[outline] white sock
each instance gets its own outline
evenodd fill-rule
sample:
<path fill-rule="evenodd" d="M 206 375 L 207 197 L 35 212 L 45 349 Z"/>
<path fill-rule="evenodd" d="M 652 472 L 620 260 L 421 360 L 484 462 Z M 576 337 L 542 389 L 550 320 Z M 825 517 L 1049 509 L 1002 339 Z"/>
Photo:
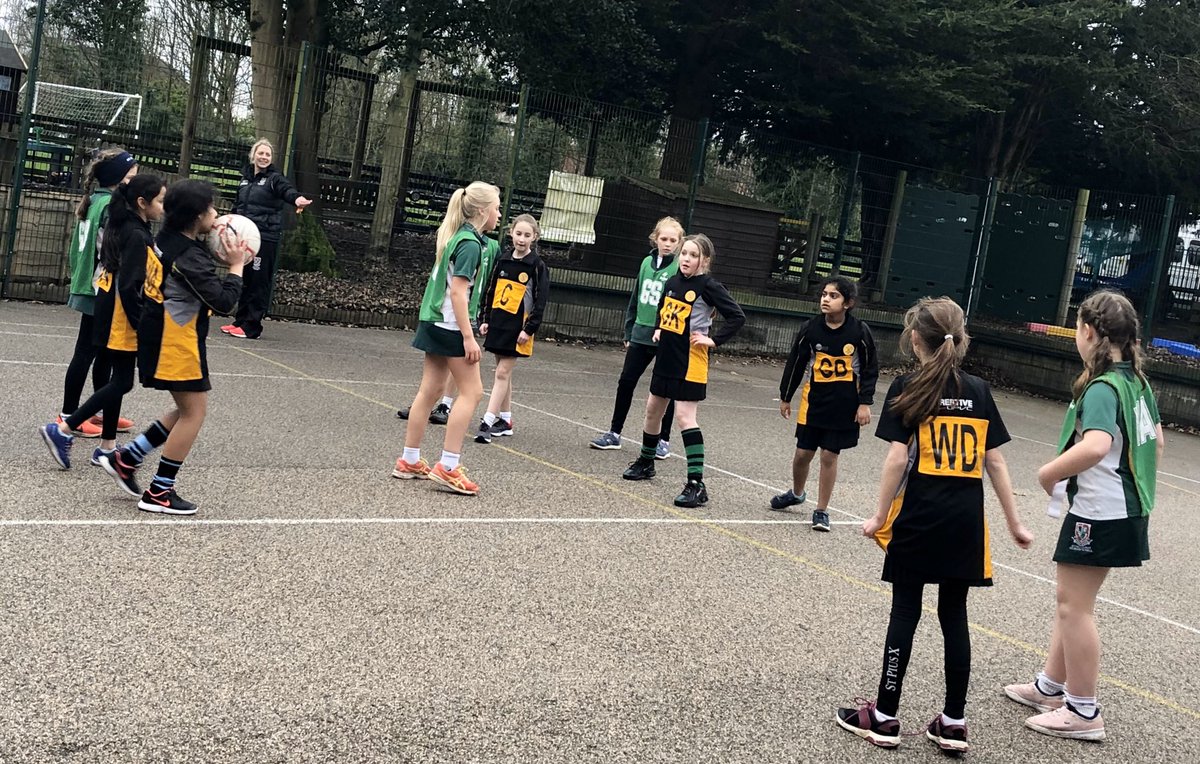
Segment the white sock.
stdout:
<path fill-rule="evenodd" d="M 1035 688 L 1044 695 L 1051 696 L 1055 696 L 1063 693 L 1065 688 L 1065 684 L 1050 679 L 1043 671 L 1039 671 L 1035 679 Z"/>
<path fill-rule="evenodd" d="M 416 464 L 420 459 L 420 448 L 411 448 L 405 447 L 403 451 L 403 460 L 410 464 Z"/>
<path fill-rule="evenodd" d="M 443 450 L 440 460 L 441 465 L 448 471 L 452 471 L 458 467 L 460 462 L 460 454 L 453 453 Z"/>
<path fill-rule="evenodd" d="M 1066 702 L 1081 716 L 1087 719 L 1094 719 L 1099 712 L 1099 706 L 1096 697 L 1081 697 L 1072 695 L 1068 692 L 1065 696 Z"/>
<path fill-rule="evenodd" d="M 446 396 L 441 399 L 440 403 L 450 408 L 453 404 L 453 397 Z"/>
<path fill-rule="evenodd" d="M 484 414 L 483 421 L 489 426 L 493 424 L 497 420 L 497 415 L 489 411 Z"/>
<path fill-rule="evenodd" d="M 943 712 L 941 715 L 941 721 L 943 725 L 965 726 L 965 719 L 954 719 L 948 716 Z"/>
<path fill-rule="evenodd" d="M 876 708 L 872 710 L 872 712 L 877 722 L 882 722 L 896 719 L 895 716 L 888 715 L 883 713 Z"/>
<path fill-rule="evenodd" d="M 512 418 L 512 412 L 508 411 L 508 412 L 499 412 L 499 418 L 511 424 Z"/>

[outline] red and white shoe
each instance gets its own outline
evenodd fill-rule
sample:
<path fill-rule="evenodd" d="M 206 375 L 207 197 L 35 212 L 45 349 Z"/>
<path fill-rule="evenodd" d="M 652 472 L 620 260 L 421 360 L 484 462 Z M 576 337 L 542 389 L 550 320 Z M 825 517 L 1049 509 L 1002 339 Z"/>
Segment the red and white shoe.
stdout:
<path fill-rule="evenodd" d="M 226 334 L 232 337 L 242 339 L 246 339 L 247 335 L 241 327 L 232 326 Z"/>
<path fill-rule="evenodd" d="M 220 331 L 226 334 L 230 334 L 234 329 L 239 328 L 234 324 L 227 324 L 229 325 L 224 325 L 220 327 Z"/>

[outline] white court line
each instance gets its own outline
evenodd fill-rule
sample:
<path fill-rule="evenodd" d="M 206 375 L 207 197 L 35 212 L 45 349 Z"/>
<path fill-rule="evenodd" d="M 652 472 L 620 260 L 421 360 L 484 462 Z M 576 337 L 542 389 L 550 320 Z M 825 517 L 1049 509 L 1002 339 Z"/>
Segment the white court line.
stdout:
<path fill-rule="evenodd" d="M 1096 597 L 1099 601 L 1192 633 L 1200 634 L 1200 629 L 1181 623 L 1160 615 L 1150 612 L 1104 597 Z M 768 489 L 775 492 L 781 492 L 781 489 L 730 471 L 725 470 L 706 464 L 704 469 L 715 471 L 743 481 L 750 484 Z M 564 421 L 595 432 L 605 432 L 592 426 L 513 401 L 513 405 Z M 1053 586 L 1057 583 L 1050 579 L 1018 568 L 993 561 L 994 565 L 1048 584 Z M 830 506 L 829 511 L 836 512 L 856 519 L 852 521 L 836 521 L 831 524 L 844 525 L 851 525 L 860 523 L 866 519 L 853 513 Z M 682 458 L 676 454 L 672 454 L 673 457 Z"/>
<path fill-rule="evenodd" d="M 5 331 L 0 331 L 0 335 L 8 335 L 24 337 L 46 337 L 57 338 L 76 339 L 73 335 L 57 334 L 33 333 L 27 332 Z"/>
<path fill-rule="evenodd" d="M 28 323 L 12 322 L 6 322 L 0 321 L 0 325 L 8 326 L 29 327 L 33 327 L 47 329 L 62 329 L 66 330 L 77 329 L 79 326 Z"/>
<path fill-rule="evenodd" d="M 347 525 L 584 525 L 590 524 L 607 525 L 633 524 L 640 525 L 671 525 L 684 526 L 697 524 L 695 520 L 682 518 L 610 517 L 535 517 L 513 518 L 485 517 L 424 517 L 412 518 L 392 517 L 370 518 L 339 517 L 335 518 L 270 518 L 147 520 L 121 519 L 30 519 L 0 520 L 0 527 L 84 527 L 137 526 L 172 527 L 182 529 L 199 526 L 280 526 Z M 703 519 L 704 523 L 720 525 L 789 525 L 808 526 L 808 520 L 714 519 Z M 833 524 L 852 524 L 845 522 Z"/>

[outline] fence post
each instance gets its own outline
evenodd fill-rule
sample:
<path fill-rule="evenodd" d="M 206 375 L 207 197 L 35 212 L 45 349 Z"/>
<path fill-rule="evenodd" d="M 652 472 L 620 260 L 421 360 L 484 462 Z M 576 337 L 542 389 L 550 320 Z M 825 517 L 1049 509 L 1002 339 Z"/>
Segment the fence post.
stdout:
<path fill-rule="evenodd" d="M 887 284 L 898 225 L 899 218 L 901 213 L 907 178 L 907 170 L 901 168 L 897 174 L 884 240 L 879 270 L 876 279 L 876 283 L 879 301 L 883 301 L 886 297 Z"/>
<path fill-rule="evenodd" d="M 24 168 L 36 89 L 38 81 L 38 71 L 46 7 L 46 0 L 38 0 L 36 14 L 32 53 L 26 80 L 26 90 L 18 140 L 14 161 L 13 180 L 10 192 L 3 275 L 0 285 L 0 296 L 7 296 L 9 292 L 12 266 L 14 258 L 18 219 L 23 182 Z"/>
<path fill-rule="evenodd" d="M 296 128 L 301 107 L 300 103 L 305 84 L 311 56 L 311 44 L 307 41 L 302 41 L 301 54 L 298 58 L 294 89 L 291 101 L 291 112 L 288 123 L 281 174 L 291 177 L 294 158 Z"/>
<path fill-rule="evenodd" d="M 965 318 L 969 320 L 978 301 L 978 296 L 985 269 L 990 241 L 991 228 L 993 224 L 999 185 L 997 177 L 990 177 L 987 194 L 980 219 L 981 223 L 981 230 L 976 249 L 973 255 L 973 264 L 970 270 L 971 277 L 967 287 Z"/>
<path fill-rule="evenodd" d="M 846 237 L 857 184 L 857 179 L 861 157 L 861 152 L 855 151 L 852 156 L 851 168 L 848 177 L 846 191 L 842 207 L 831 270 L 831 275 L 839 275 L 843 257 Z"/>
<path fill-rule="evenodd" d="M 1166 197 L 1166 203 L 1160 230 L 1160 237 L 1158 250 L 1155 257 L 1146 304 L 1146 310 L 1143 319 L 1143 342 L 1148 348 L 1153 336 L 1153 323 L 1155 319 L 1158 306 L 1161 282 L 1167 259 L 1167 253 L 1174 245 L 1174 237 L 1171 231 L 1176 197 L 1172 194 Z"/>
<path fill-rule="evenodd" d="M 203 94 L 203 87 L 206 78 L 209 46 L 208 39 L 197 33 L 193 40 L 194 47 L 191 68 L 189 96 L 185 109 L 185 118 L 182 132 L 178 174 L 180 178 L 185 178 L 189 175 L 194 151 L 193 147 L 199 111 L 202 104 L 207 103 Z"/>
<path fill-rule="evenodd" d="M 813 211 L 809 227 L 802 276 L 803 291 L 806 295 L 810 288 L 812 279 L 820 254 L 823 220 L 821 213 Z"/>
<path fill-rule="evenodd" d="M 510 155 L 510 163 L 505 187 L 502 214 L 498 230 L 503 230 L 509 219 L 513 189 L 516 179 L 520 152 L 527 115 L 527 109 L 529 88 L 528 84 L 523 83 L 520 88 L 518 109 L 514 132 L 513 146 Z"/>
<path fill-rule="evenodd" d="M 702 181 L 705 161 L 710 135 L 709 128 L 710 124 L 709 119 L 705 118 L 699 124 L 699 139 L 696 144 L 696 152 L 693 159 L 692 173 L 689 184 L 685 217 L 683 222 L 685 231 L 690 229 L 694 213 L 698 189 Z"/>
<path fill-rule="evenodd" d="M 1087 210 L 1090 198 L 1090 189 L 1078 189 L 1077 196 L 1070 234 L 1068 253 L 1056 314 L 1056 325 L 1061 326 L 1065 325 L 1069 311 L 1075 276 L 1077 271 L 1083 231 L 1085 226 Z"/>

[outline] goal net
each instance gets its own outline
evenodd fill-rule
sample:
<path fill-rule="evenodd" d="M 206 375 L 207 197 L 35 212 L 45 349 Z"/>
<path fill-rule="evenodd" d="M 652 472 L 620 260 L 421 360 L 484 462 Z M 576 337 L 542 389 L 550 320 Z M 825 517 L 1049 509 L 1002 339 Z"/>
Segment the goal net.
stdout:
<path fill-rule="evenodd" d="M 114 92 L 38 81 L 35 86 L 32 108 L 34 116 L 69 119 L 121 129 L 139 130 L 142 105 L 142 95 Z"/>

